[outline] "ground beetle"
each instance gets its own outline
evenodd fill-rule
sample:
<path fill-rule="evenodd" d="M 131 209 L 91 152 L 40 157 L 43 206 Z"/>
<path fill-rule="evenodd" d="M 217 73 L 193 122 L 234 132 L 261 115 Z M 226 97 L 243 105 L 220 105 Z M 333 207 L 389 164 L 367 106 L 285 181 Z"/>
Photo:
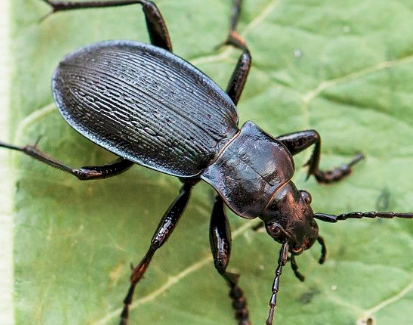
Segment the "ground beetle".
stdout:
<path fill-rule="evenodd" d="M 328 222 L 364 217 L 401 218 L 413 218 L 413 214 L 382 212 L 355 212 L 336 216 L 327 214 L 314 213 L 310 207 L 311 197 L 308 192 L 297 190 L 291 179 L 294 172 L 293 156 L 314 144 L 314 150 L 308 164 L 308 176 L 312 175 L 321 183 L 337 182 L 350 173 L 352 165 L 362 159 L 361 153 L 349 163 L 332 171 L 319 171 L 320 149 L 320 136 L 313 130 L 292 133 L 274 138 L 251 122 L 246 122 L 239 130 L 236 108 L 247 78 L 251 63 L 251 56 L 245 42 L 235 31 L 240 12 L 240 0 L 234 0 L 231 28 L 226 44 L 241 49 L 242 53 L 225 92 L 206 76 L 187 62 L 172 53 L 172 46 L 164 20 L 154 2 L 141 0 L 78 2 L 63 2 L 44 0 L 54 12 L 66 10 L 140 4 L 143 8 L 152 45 L 129 41 L 107 41 L 84 47 L 66 56 L 55 70 L 52 82 L 53 94 L 58 108 L 65 119 L 77 132 L 120 157 L 116 161 L 100 166 L 92 166 L 74 169 L 47 156 L 34 145 L 20 147 L 0 142 L 1 147 L 17 150 L 56 168 L 72 174 L 81 180 L 100 179 L 117 175 L 137 164 L 180 178 L 183 184 L 179 194 L 161 220 L 145 256 L 132 272 L 130 288 L 125 299 L 120 324 L 127 324 L 128 311 L 136 285 L 145 273 L 156 250 L 164 244 L 174 229 L 189 199 L 192 187 L 202 179 L 213 187 L 218 194 L 213 208 L 210 226 L 210 242 L 216 269 L 229 285 L 236 318 L 241 325 L 250 324 L 246 299 L 238 283 L 238 275 L 226 272 L 231 250 L 231 238 L 229 224 L 224 212 L 224 203 L 239 216 L 250 219 L 259 217 L 264 223 L 267 233 L 276 241 L 282 244 L 269 304 L 270 310 L 266 324 L 272 324 L 282 267 L 289 261 L 295 274 L 301 281 L 305 279 L 298 271 L 295 256 L 310 248 L 316 240 L 321 244 L 322 254 L 319 262 L 323 263 L 326 256 L 326 248 L 323 239 L 318 233 L 317 219 Z"/>

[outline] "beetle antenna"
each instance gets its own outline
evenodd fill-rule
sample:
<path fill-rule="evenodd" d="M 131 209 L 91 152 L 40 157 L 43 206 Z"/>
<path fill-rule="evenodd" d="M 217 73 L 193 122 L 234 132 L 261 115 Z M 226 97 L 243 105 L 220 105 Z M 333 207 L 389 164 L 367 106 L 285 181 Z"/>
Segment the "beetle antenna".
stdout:
<path fill-rule="evenodd" d="M 314 218 L 327 222 L 334 223 L 338 221 L 349 219 L 360 219 L 364 217 L 367 218 L 385 218 L 387 219 L 396 218 L 413 219 L 413 213 L 406 213 L 384 212 L 378 212 L 372 211 L 370 212 L 354 212 L 343 214 L 337 215 L 333 215 L 321 213 L 315 213 Z"/>
<path fill-rule="evenodd" d="M 321 245 L 321 255 L 319 260 L 319 264 L 323 264 L 325 262 L 327 253 L 327 248 L 324 240 L 322 236 L 319 235 L 317 238 L 318 243 Z"/>
<path fill-rule="evenodd" d="M 268 318 L 266 322 L 266 325 L 272 325 L 276 304 L 277 306 L 277 294 L 279 290 L 279 283 L 280 277 L 282 273 L 282 267 L 287 263 L 289 247 L 288 242 L 284 242 L 281 248 L 278 261 L 278 266 L 275 272 L 275 276 L 272 288 L 272 292 L 273 292 L 270 300 L 269 303 L 270 308 Z"/>

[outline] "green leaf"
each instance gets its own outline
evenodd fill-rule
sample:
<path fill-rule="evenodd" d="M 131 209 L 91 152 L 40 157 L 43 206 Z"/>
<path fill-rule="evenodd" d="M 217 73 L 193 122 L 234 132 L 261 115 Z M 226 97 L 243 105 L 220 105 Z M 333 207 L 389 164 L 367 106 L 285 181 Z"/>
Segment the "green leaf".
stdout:
<path fill-rule="evenodd" d="M 305 183 L 306 170 L 301 167 L 311 154 L 311 149 L 297 156 L 295 181 L 298 187 L 312 193 L 314 211 L 329 213 L 378 210 L 408 211 L 413 209 L 413 6 L 409 0 L 306 0 L 246 0 L 238 30 L 248 42 L 254 59 L 251 73 L 239 105 L 240 122 L 251 120 L 274 135 L 313 128 L 319 131 L 323 140 L 321 166 L 328 169 L 346 162 L 361 150 L 367 159 L 356 166 L 352 175 L 340 183 L 328 186 L 319 185 L 312 179 Z M 22 155 L 12 154 L 14 232 L 15 324 L 116 324 L 128 286 L 129 263 L 137 264 L 145 252 L 159 220 L 180 189 L 178 180 L 138 166 L 119 176 L 104 181 L 82 182 Z M 352 220 L 335 224 L 321 224 L 320 228 L 329 248 L 328 261 L 321 267 L 317 262 L 321 250 L 317 245 L 296 260 L 307 281 L 299 283 L 288 266 L 283 271 L 275 324 L 328 324 L 343 325 L 373 323 L 383 325 L 411 323 L 413 312 L 413 220 Z M 130 39 L 148 42 L 143 15 L 138 5 L 123 8 L 77 11 L 56 14 L 39 23 L 49 9 L 41 0 L 13 0 L 12 5 L 12 67 L 11 140 L 16 144 L 34 143 L 39 135 L 44 135 L 39 146 L 50 155 L 73 166 L 103 164 L 114 157 L 80 136 L 65 123 L 55 108 L 50 91 L 50 76 L 64 54 L 87 44 L 105 39 Z M 214 269 L 208 241 L 208 227 L 214 193 L 205 183 L 196 187 L 183 219 L 168 243 L 157 253 L 143 281 L 139 284 L 131 313 L 131 324 L 235 324 L 226 284 Z M 206 0 L 158 0 L 158 5 L 168 25 L 176 54 L 196 65 L 224 88 L 240 53 L 233 48 L 213 49 L 226 38 L 231 10 L 230 1 Z M 267 314 L 272 282 L 280 246 L 264 233 L 251 230 L 256 222 L 241 219 L 228 211 L 234 238 L 230 270 L 242 274 L 240 283 L 247 296 L 253 324 L 264 324 Z"/>

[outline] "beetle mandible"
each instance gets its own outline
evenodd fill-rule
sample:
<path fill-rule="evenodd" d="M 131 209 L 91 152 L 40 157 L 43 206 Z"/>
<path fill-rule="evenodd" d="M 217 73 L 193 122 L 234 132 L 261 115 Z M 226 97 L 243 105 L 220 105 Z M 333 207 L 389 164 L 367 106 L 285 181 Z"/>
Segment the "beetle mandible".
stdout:
<path fill-rule="evenodd" d="M 413 218 L 412 214 L 357 212 L 337 216 L 312 212 L 311 195 L 305 191 L 298 191 L 291 179 L 294 172 L 293 156 L 313 145 L 314 149 L 308 164 L 308 176 L 313 175 L 319 183 L 337 182 L 350 173 L 352 166 L 363 157 L 359 154 L 349 163 L 332 171 L 319 171 L 321 144 L 319 134 L 313 130 L 291 133 L 274 138 L 249 121 L 239 129 L 236 109 L 251 66 L 251 55 L 245 42 L 235 31 L 240 13 L 240 0 L 235 0 L 230 33 L 226 43 L 242 51 L 225 93 L 206 76 L 187 62 L 172 53 L 172 46 L 164 20 L 154 2 L 141 0 L 95 2 L 63 2 L 44 0 L 54 12 L 66 10 L 140 4 L 145 14 L 151 45 L 130 41 L 107 41 L 84 47 L 66 56 L 60 63 L 54 74 L 52 88 L 56 103 L 62 115 L 75 130 L 102 147 L 119 156 L 117 160 L 103 166 L 72 168 L 47 156 L 34 145 L 20 147 L 4 143 L 0 146 L 22 152 L 49 165 L 69 173 L 82 180 L 102 179 L 125 172 L 135 163 L 180 178 L 183 184 L 179 194 L 162 218 L 145 256 L 132 272 L 130 288 L 124 301 L 121 324 L 127 324 L 129 308 L 136 286 L 146 271 L 156 250 L 166 242 L 179 220 L 188 202 L 192 188 L 198 181 L 203 180 L 212 186 L 218 194 L 212 212 L 210 231 L 211 248 L 216 269 L 229 285 L 236 318 L 241 325 L 250 324 L 249 313 L 245 296 L 238 284 L 238 276 L 226 271 L 231 251 L 231 239 L 228 221 L 224 212 L 224 203 L 236 214 L 246 219 L 259 218 L 263 220 L 267 233 L 282 245 L 274 280 L 267 324 L 272 324 L 282 269 L 289 259 L 294 273 L 301 280 L 305 279 L 298 271 L 295 257 L 318 241 L 322 246 L 321 264 L 326 258 L 326 248 L 315 219 L 332 222 L 349 218 L 376 217 L 390 218 L 394 217 Z"/>

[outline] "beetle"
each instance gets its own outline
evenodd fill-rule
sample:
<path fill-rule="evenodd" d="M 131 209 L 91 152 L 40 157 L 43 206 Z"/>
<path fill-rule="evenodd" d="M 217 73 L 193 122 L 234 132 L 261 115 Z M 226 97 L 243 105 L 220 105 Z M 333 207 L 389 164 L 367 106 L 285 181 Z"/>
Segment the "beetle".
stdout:
<path fill-rule="evenodd" d="M 120 174 L 137 164 L 180 178 L 183 184 L 180 193 L 162 218 L 145 256 L 132 272 L 130 288 L 124 302 L 121 324 L 127 324 L 129 307 L 136 286 L 146 271 L 155 253 L 169 238 L 186 206 L 193 186 L 202 179 L 218 192 L 212 212 L 210 231 L 211 248 L 216 269 L 229 285 L 238 324 L 250 324 L 246 299 L 238 283 L 238 276 L 226 271 L 230 256 L 231 244 L 229 224 L 224 212 L 224 204 L 239 216 L 247 219 L 260 218 L 264 222 L 267 233 L 282 245 L 273 285 L 267 324 L 272 322 L 282 269 L 289 259 L 295 275 L 302 281 L 303 277 L 298 271 L 295 257 L 318 241 L 322 247 L 321 264 L 326 258 L 326 249 L 323 238 L 319 235 L 316 219 L 329 222 L 361 217 L 412 218 L 412 214 L 381 212 L 356 212 L 337 216 L 312 212 L 311 197 L 307 191 L 298 191 L 291 179 L 294 172 L 294 162 L 292 156 L 314 145 L 314 151 L 308 163 L 308 176 L 314 176 L 319 183 L 337 182 L 350 173 L 352 166 L 363 158 L 361 154 L 345 165 L 328 172 L 319 170 L 321 143 L 318 133 L 313 130 L 291 133 L 274 138 L 250 121 L 239 129 L 236 109 L 251 66 L 251 55 L 245 42 L 235 31 L 240 9 L 240 1 L 235 1 L 230 34 L 226 43 L 240 49 L 242 53 L 225 93 L 205 75 L 185 61 L 172 53 L 172 46 L 165 23 L 155 4 L 149 1 L 71 2 L 44 1 L 52 7 L 53 12 L 76 9 L 135 4 L 142 4 L 152 45 L 129 41 L 107 41 L 84 47 L 66 56 L 60 63 L 53 76 L 52 88 L 56 103 L 63 117 L 77 132 L 120 157 L 116 161 L 102 166 L 89 166 L 76 169 L 50 158 L 34 145 L 20 147 L 4 143 L 0 146 L 22 152 L 38 160 L 69 173 L 82 180 L 100 179 Z"/>

